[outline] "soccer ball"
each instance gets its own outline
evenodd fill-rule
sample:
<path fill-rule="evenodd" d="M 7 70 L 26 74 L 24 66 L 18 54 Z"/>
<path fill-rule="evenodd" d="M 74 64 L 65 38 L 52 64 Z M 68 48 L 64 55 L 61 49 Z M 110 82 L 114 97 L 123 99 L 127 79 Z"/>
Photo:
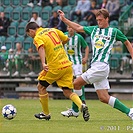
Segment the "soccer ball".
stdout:
<path fill-rule="evenodd" d="M 4 118 L 10 120 L 14 118 L 16 116 L 17 112 L 16 108 L 12 105 L 10 104 L 6 105 L 2 108 L 2 114 Z"/>

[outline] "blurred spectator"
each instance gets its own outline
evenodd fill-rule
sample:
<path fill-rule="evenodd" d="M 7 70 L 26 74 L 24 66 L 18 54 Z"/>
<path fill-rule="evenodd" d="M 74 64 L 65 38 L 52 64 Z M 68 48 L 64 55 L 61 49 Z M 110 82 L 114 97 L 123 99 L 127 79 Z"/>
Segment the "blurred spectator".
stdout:
<path fill-rule="evenodd" d="M 90 11 L 89 9 L 85 14 L 84 20 L 88 21 L 88 23 L 90 26 L 95 25 L 97 25 L 97 23 L 95 15 L 97 11 L 98 8 L 97 7 L 96 1 L 94 0 L 92 0 L 91 3 Z"/>
<path fill-rule="evenodd" d="M 0 36 L 7 36 L 7 28 L 9 27 L 10 23 L 10 22 L 9 18 L 5 17 L 5 13 L 3 12 L 1 12 L 0 15 Z"/>
<path fill-rule="evenodd" d="M 16 68 L 15 74 L 14 72 L 13 76 L 19 76 L 20 72 L 21 69 L 24 64 L 24 59 L 26 51 L 24 50 L 23 49 L 21 43 L 16 43 L 16 48 L 14 52 L 14 58 L 15 62 L 14 60 L 15 66 L 15 70 Z"/>
<path fill-rule="evenodd" d="M 50 18 L 49 23 L 49 28 L 57 28 L 58 25 L 60 20 L 58 16 L 58 14 L 55 10 L 54 12 L 53 10 L 52 15 Z"/>
<path fill-rule="evenodd" d="M 35 75 L 34 68 L 36 64 L 38 65 L 39 64 L 38 60 L 40 60 L 40 57 L 34 54 L 36 53 L 34 52 L 33 48 L 29 48 L 28 51 L 28 58 L 26 66 L 30 69 L 30 72 L 27 74 L 30 76 Z"/>
<path fill-rule="evenodd" d="M 91 5 L 89 0 L 79 0 L 75 9 L 75 10 L 70 13 L 70 20 L 74 20 L 76 15 L 78 17 L 78 21 L 82 21 L 80 20 L 84 18 L 84 14 L 89 10 L 90 10 L 90 7 Z"/>
<path fill-rule="evenodd" d="M 110 21 L 117 20 L 118 22 L 119 15 L 120 5 L 119 0 L 109 0 L 107 3 L 106 8 L 109 12 L 110 17 Z"/>
<path fill-rule="evenodd" d="M 42 7 L 47 6 L 48 6 L 48 5 L 53 7 L 54 1 L 55 0 L 36 0 L 37 2 L 38 7 L 39 6 L 44 6 Z M 28 4 L 27 5 L 31 7 L 34 7 L 35 0 L 30 0 Z"/>
<path fill-rule="evenodd" d="M 31 7 L 34 7 L 34 1 L 36 0 L 30 0 L 28 4 L 27 5 Z M 36 4 L 39 6 L 43 5 L 42 4 L 42 0 L 37 0 L 38 3 Z"/>
<path fill-rule="evenodd" d="M 13 67 L 15 63 L 13 62 L 15 62 L 14 57 L 14 51 L 11 47 L 11 49 L 9 49 L 8 60 L 7 58 L 6 64 L 5 71 L 8 71 L 7 75 L 9 76 L 11 74 L 12 70 Z"/>
<path fill-rule="evenodd" d="M 56 2 L 59 6 L 63 6 L 62 7 L 67 5 L 67 0 L 56 0 Z"/>
<path fill-rule="evenodd" d="M 124 68 L 129 66 L 130 59 L 128 55 L 129 54 L 125 54 L 120 60 L 120 67 L 118 71 L 117 72 L 121 74 L 123 74 Z"/>
<path fill-rule="evenodd" d="M 3 69 L 5 67 L 6 61 L 8 57 L 8 51 L 6 50 L 6 46 L 2 46 L 1 48 L 0 57 L 0 64 L 2 67 Z"/>
<path fill-rule="evenodd" d="M 66 32 L 67 27 L 66 26 L 64 22 L 60 20 L 60 19 L 57 12 L 55 11 L 53 11 L 51 18 L 50 16 L 49 24 L 49 28 L 56 28 L 62 31 L 62 32 Z"/>
<path fill-rule="evenodd" d="M 62 7 L 67 5 L 67 0 L 49 0 L 50 4 L 53 5 L 57 4 L 58 5 Z"/>
<path fill-rule="evenodd" d="M 37 12 L 33 12 L 32 15 L 32 19 L 31 17 L 30 22 L 35 22 L 40 26 L 42 26 L 42 18 L 38 16 L 38 13 Z"/>
<path fill-rule="evenodd" d="M 126 1 L 128 5 L 129 3 L 129 5 L 133 3 L 133 0 L 127 0 L 128 1 Z"/>
<path fill-rule="evenodd" d="M 132 72 L 131 76 L 133 77 L 133 62 L 131 57 L 128 52 L 127 54 L 126 52 L 125 56 L 123 53 L 123 56 L 120 61 L 120 67 L 118 71 L 117 72 L 121 74 L 123 74 L 124 68 L 127 67 L 131 68 Z M 133 49 L 133 42 L 131 42 L 132 46 Z"/>
<path fill-rule="evenodd" d="M 108 0 L 102 0 L 102 2 L 99 6 L 99 9 L 106 8 L 106 7 Z"/>

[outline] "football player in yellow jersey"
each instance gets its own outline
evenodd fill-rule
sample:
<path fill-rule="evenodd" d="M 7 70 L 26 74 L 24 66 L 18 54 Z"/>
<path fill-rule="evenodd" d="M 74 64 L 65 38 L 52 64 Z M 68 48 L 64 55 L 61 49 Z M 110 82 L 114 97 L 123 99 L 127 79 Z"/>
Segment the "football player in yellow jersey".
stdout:
<path fill-rule="evenodd" d="M 83 113 L 83 117 L 85 121 L 88 121 L 89 119 L 88 107 L 84 104 L 82 104 L 82 102 L 78 96 L 77 94 L 72 92 L 73 86 L 73 79 L 72 64 L 69 60 L 67 55 L 64 49 L 63 44 L 65 44 L 69 39 L 63 32 L 57 29 L 53 28 L 44 28 L 40 27 L 34 22 L 29 22 L 26 27 L 26 31 L 27 35 L 28 35 L 34 39 L 34 42 L 33 42 L 39 54 L 43 69 L 40 73 L 38 77 L 38 83 L 37 87 L 39 92 L 39 96 L 42 107 L 43 112 L 39 113 L 40 114 L 35 114 L 35 117 L 39 119 L 44 119 L 48 120 L 51 118 L 48 106 L 48 97 L 49 99 L 48 93 L 46 90 L 47 87 L 51 84 L 56 81 L 57 85 L 63 90 L 63 93 L 66 97 L 71 99 L 79 108 Z"/>

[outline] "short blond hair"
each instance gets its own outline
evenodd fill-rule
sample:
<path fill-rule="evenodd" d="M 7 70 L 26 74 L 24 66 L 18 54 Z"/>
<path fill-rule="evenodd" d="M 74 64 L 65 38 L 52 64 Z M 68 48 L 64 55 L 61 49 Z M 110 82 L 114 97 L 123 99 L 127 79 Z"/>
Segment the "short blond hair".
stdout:
<path fill-rule="evenodd" d="M 103 15 L 105 19 L 108 18 L 109 18 L 109 14 L 108 10 L 104 9 L 99 9 L 95 15 L 96 15 L 96 17 L 100 15 Z"/>

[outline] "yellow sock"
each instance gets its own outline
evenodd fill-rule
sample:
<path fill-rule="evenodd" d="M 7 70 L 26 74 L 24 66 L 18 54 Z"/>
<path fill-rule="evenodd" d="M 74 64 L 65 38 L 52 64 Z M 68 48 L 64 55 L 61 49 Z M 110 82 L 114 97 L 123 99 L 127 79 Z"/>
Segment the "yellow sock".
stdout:
<path fill-rule="evenodd" d="M 79 97 L 76 93 L 72 93 L 70 96 L 70 98 L 79 108 L 80 109 L 81 109 L 82 103 L 81 99 Z"/>
<path fill-rule="evenodd" d="M 49 97 L 47 92 L 46 94 L 42 95 L 39 94 L 40 99 L 39 97 L 41 103 L 44 114 L 48 115 L 49 114 L 48 101 Z"/>

